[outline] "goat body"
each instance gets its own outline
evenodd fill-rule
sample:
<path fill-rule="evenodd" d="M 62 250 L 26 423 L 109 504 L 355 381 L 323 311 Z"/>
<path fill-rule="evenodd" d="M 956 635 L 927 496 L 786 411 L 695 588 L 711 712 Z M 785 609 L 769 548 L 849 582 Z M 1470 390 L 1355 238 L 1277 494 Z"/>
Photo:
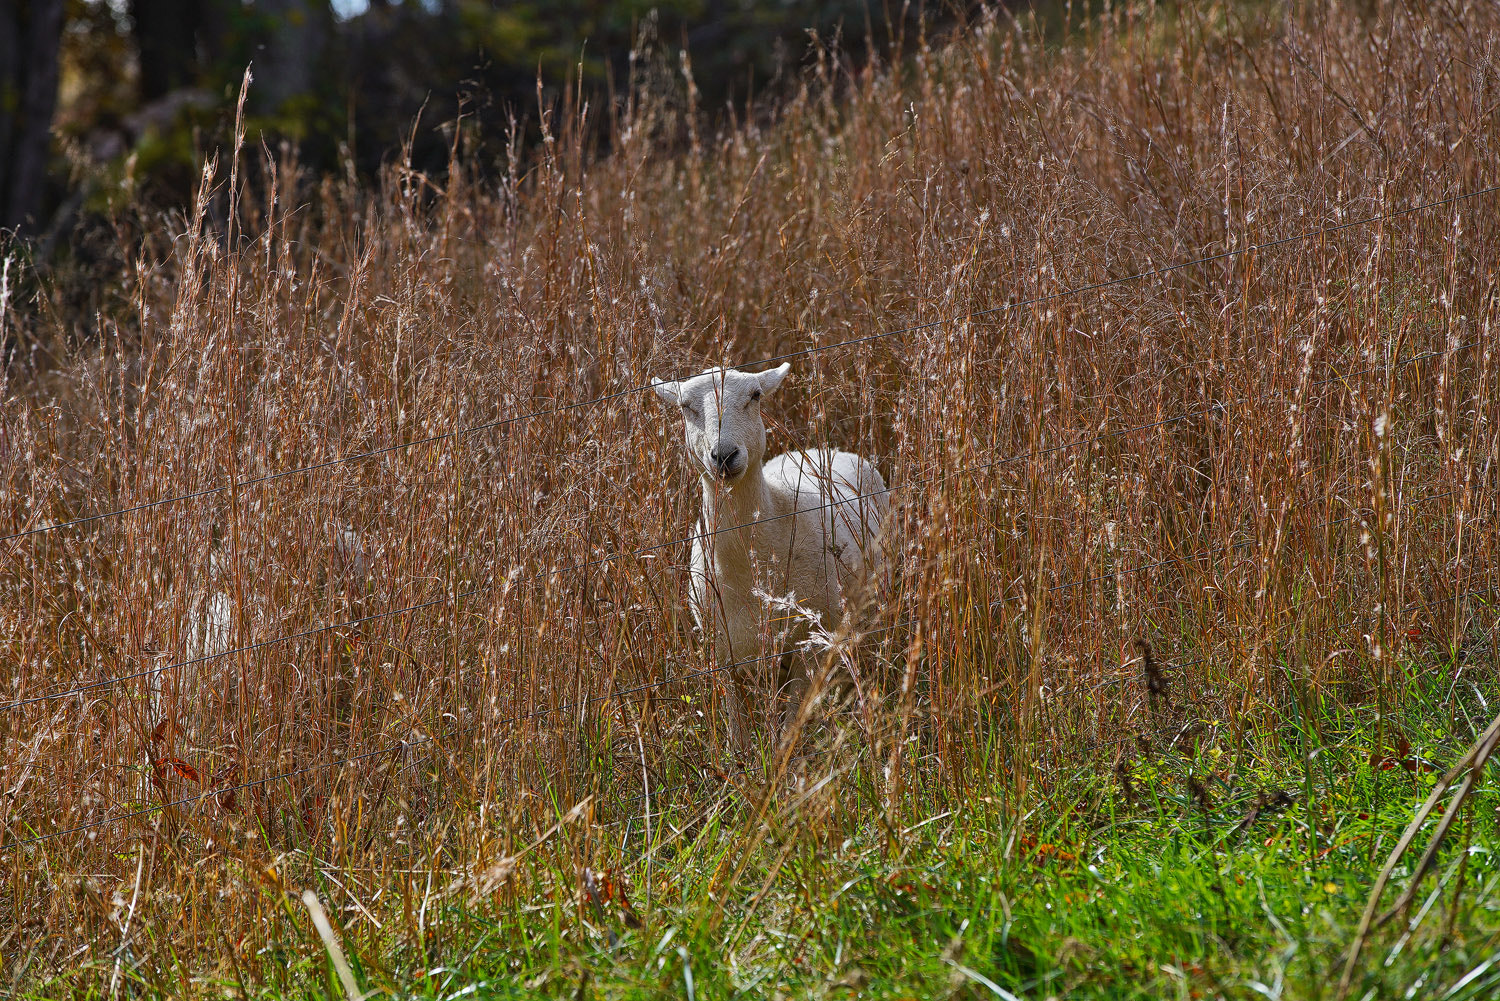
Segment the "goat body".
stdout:
<path fill-rule="evenodd" d="M 821 449 L 780 455 L 748 471 L 742 481 L 721 497 L 717 485 L 702 477 L 703 506 L 692 548 L 691 599 L 695 619 L 705 632 L 712 627 L 728 648 L 722 654 L 733 662 L 751 660 L 760 653 L 764 601 L 754 592 L 767 585 L 817 616 L 824 628 L 833 629 L 843 616 L 843 598 L 850 586 L 865 579 L 873 552 L 874 534 L 890 508 L 885 481 L 870 462 L 851 453 Z M 758 583 L 756 561 L 769 572 L 769 581 Z"/>
<path fill-rule="evenodd" d="M 765 432 L 758 405 L 762 395 L 777 388 L 790 366 L 755 374 L 720 369 L 680 382 L 653 384 L 664 400 L 680 405 L 685 419 L 688 450 L 699 468 L 703 507 L 692 546 L 690 605 L 701 632 L 713 639 L 718 662 L 734 666 L 731 725 L 743 747 L 743 678 L 762 654 L 788 651 L 815 618 L 824 630 L 836 629 L 846 613 L 846 598 L 878 565 L 877 533 L 891 509 L 885 480 L 868 460 L 850 453 L 825 449 L 787 453 L 764 461 Z M 768 602 L 781 608 L 780 620 L 767 621 Z M 807 683 L 805 670 L 792 679 L 799 689 Z"/>

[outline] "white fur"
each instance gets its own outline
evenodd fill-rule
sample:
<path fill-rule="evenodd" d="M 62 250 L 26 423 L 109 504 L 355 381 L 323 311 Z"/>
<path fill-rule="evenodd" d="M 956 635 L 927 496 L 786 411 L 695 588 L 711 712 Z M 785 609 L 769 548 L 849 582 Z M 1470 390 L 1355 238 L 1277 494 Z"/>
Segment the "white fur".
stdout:
<path fill-rule="evenodd" d="M 787 364 L 758 374 L 715 368 L 682 382 L 652 381 L 657 394 L 683 413 L 687 449 L 699 473 L 703 505 L 692 549 L 690 606 L 701 630 L 713 636 L 719 663 L 746 662 L 762 656 L 764 639 L 777 633 L 800 634 L 807 625 L 785 611 L 786 601 L 772 602 L 781 620 L 767 629 L 765 594 L 795 598 L 796 604 L 820 617 L 823 628 L 832 630 L 843 620 L 845 594 L 879 565 L 876 534 L 889 513 L 890 502 L 884 479 L 870 462 L 854 454 L 826 449 L 786 453 L 765 461 L 766 439 L 760 400 L 781 384 L 791 366 Z M 744 683 L 738 678 L 731 687 L 732 723 L 736 738 L 743 746 L 743 709 L 736 690 Z"/>
<path fill-rule="evenodd" d="M 159 674 L 153 675 L 150 691 L 153 707 L 160 709 L 164 693 L 169 685 L 193 698 L 201 698 L 200 679 L 211 679 L 214 684 L 233 687 L 237 677 L 233 662 L 221 656 L 233 648 L 234 602 L 228 590 L 228 571 L 219 553 L 210 554 L 208 582 L 210 587 L 193 598 L 188 612 L 183 663 L 173 668 L 176 677 L 170 682 Z M 365 542 L 352 528 L 337 529 L 329 526 L 332 539 L 330 550 L 333 582 L 355 601 L 363 593 L 368 574 L 368 561 Z"/>
<path fill-rule="evenodd" d="M 233 603 L 229 594 L 223 591 L 215 591 L 193 604 L 189 614 L 189 627 L 185 655 L 185 660 L 191 662 L 219 655 L 230 649 L 233 612 Z"/>
<path fill-rule="evenodd" d="M 192 601 L 187 615 L 185 648 L 183 662 L 173 665 L 166 665 L 151 676 L 149 690 L 153 711 L 159 712 L 165 709 L 167 692 L 174 690 L 183 693 L 193 692 L 205 667 L 209 675 L 227 684 L 228 672 L 217 658 L 231 647 L 234 610 L 232 597 L 225 590 L 211 590 L 198 594 Z M 210 554 L 210 579 L 222 586 L 223 571 L 219 554 Z"/>

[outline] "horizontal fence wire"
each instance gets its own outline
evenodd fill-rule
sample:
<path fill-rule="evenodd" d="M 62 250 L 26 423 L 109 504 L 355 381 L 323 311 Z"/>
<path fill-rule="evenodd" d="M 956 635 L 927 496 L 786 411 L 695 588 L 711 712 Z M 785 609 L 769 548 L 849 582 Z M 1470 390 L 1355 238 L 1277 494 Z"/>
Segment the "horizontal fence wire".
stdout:
<path fill-rule="evenodd" d="M 1048 701 L 1070 696 L 1093 694 L 1106 688 L 1138 680 L 1137 675 L 1124 675 L 1086 686 L 1055 689 L 1042 685 Z M 1210 658 L 1201 657 L 1187 661 L 1177 661 L 1166 664 L 1172 671 L 1207 663 Z M 859 638 L 863 639 L 896 627 L 888 626 L 862 634 Z M 789 762 L 816 756 L 824 752 L 815 751 L 795 756 Z M 647 796 L 642 794 L 619 801 L 623 804 L 638 802 Z M 647 700 L 632 700 L 621 704 L 639 706 L 645 704 Z M 730 773 L 725 778 L 731 778 L 745 771 Z M 588 776 L 574 774 L 575 781 Z M 1111 746 L 1114 742 L 1107 742 L 1099 746 Z M 997 602 L 991 604 L 991 609 L 997 606 Z M 1140 733 L 1131 736 L 1148 736 Z M 687 783 L 677 783 L 679 788 Z M 651 792 L 653 797 L 659 793 Z"/>
<path fill-rule="evenodd" d="M 1092 742 L 1089 749 L 1097 750 L 1116 746 L 1133 741 L 1162 739 L 1170 736 L 1174 738 L 1170 747 L 1199 721 L 1171 725 L 1152 731 L 1134 731 L 1116 739 Z M 814 750 L 795 755 L 782 762 L 774 762 L 768 765 L 752 765 L 721 775 L 710 776 L 726 785 L 733 779 L 769 771 L 772 767 L 783 768 L 797 762 L 826 756 L 830 751 Z M 633 804 L 647 799 L 654 800 L 682 790 L 694 783 L 679 782 L 618 801 L 622 805 Z M 649 815 L 652 820 L 666 818 L 674 813 L 691 812 L 725 797 L 722 792 L 695 800 L 686 806 L 668 810 L 664 809 Z M 648 815 L 642 814 L 598 826 L 609 828 L 644 820 Z M 1193 660 L 1176 666 L 1181 667 L 1202 662 Z"/>
<path fill-rule="evenodd" d="M 1499 184 L 1260 243 L 1159 267 L 923 323 L 796 350 L 745 364 L 749 368 L 879 341 L 954 323 L 983 318 L 1133 282 L 1166 275 L 1181 270 L 1292 245 L 1353 228 L 1372 225 L 1499 192 Z M 420 446 L 434 444 L 609 402 L 650 390 L 649 383 L 620 390 L 582 401 L 536 410 L 294 468 L 27 529 L 0 536 L 0 543 L 16 541 L 174 504 L 258 486 L 300 474 L 311 473 Z"/>
<path fill-rule="evenodd" d="M 1480 588 L 1468 591 L 1446 598 L 1441 598 L 1409 605 L 1403 609 L 1403 614 L 1437 605 L 1461 601 L 1468 598 L 1491 593 L 1500 590 L 1500 582 Z M 1494 572 L 1494 568 L 1487 570 L 1472 576 L 1463 582 L 1465 586 Z"/>
<path fill-rule="evenodd" d="M 474 724 L 442 734 L 398 742 L 375 750 L 206 791 L 181 799 L 94 821 L 63 830 L 10 842 L 0 846 L 0 853 L 27 846 L 120 823 L 169 809 L 195 805 L 209 799 L 260 787 L 307 774 L 333 769 L 474 733 L 488 726 L 506 726 L 605 702 L 622 700 L 626 696 L 707 677 L 779 658 L 782 652 L 773 653 L 638 685 L 550 708 L 531 712 L 492 722 Z M 1092 693 L 1115 684 L 1124 684 L 1135 679 L 1127 675 L 1104 681 L 1085 688 L 1052 689 L 1048 694 L 1050 698 Z M 1116 746 L 1133 740 L 1163 736 L 1174 731 L 1180 734 L 1189 724 L 1170 727 L 1153 734 L 1133 732 L 1115 740 L 1090 743 L 1093 749 Z M 891 624 L 860 633 L 852 639 L 857 642 L 892 631 L 905 624 Z M 1211 658 L 1200 658 L 1168 664 L 1174 670 L 1205 663 Z M 1097 582 L 1101 577 L 1066 583 L 1048 590 L 1055 591 Z M 1122 575 L 1133 574 L 1163 564 L 1150 564 L 1122 571 Z M 1322 523 L 1319 527 L 1330 527 L 1357 517 L 1352 515 Z M 1494 586 L 1457 596 L 1456 600 L 1494 591 Z M 1415 507 L 1450 493 L 1423 498 L 1402 507 Z M 999 599 L 988 604 L 988 612 L 997 609 L 1007 599 Z M 1406 611 L 1442 602 L 1437 601 L 1408 607 Z"/>
<path fill-rule="evenodd" d="M 1500 184 L 1475 191 L 1395 211 L 1261 244 L 1253 244 L 1235 251 L 1226 252 L 1110 280 L 1083 286 L 971 313 L 830 344 L 817 346 L 776 356 L 753 364 L 765 364 L 931 328 L 942 324 L 978 318 L 1005 310 L 1019 308 L 1203 264 L 1234 257 L 1257 250 L 1268 249 L 1350 228 L 1394 218 L 1491 193 L 1500 189 Z M 69 521 L 27 530 L 0 538 L 0 542 L 10 541 L 43 533 L 223 492 L 231 488 L 247 487 L 304 472 L 310 472 L 347 462 L 379 456 L 399 449 L 446 440 L 539 417 L 561 413 L 639 392 L 650 387 L 636 387 L 589 400 L 505 419 L 347 456 L 326 462 L 284 471 L 245 481 L 180 495 Z M 461 735 L 479 729 L 483 724 L 477 724 L 458 731 L 406 741 L 330 762 L 315 764 L 276 775 L 250 780 L 230 786 L 208 790 L 194 796 L 95 821 L 64 830 L 10 842 L 0 847 L 0 852 L 122 822 L 170 808 L 193 805 L 209 798 L 254 788 L 314 772 L 351 764 Z M 297 633 L 159 668 L 155 668 L 94 683 L 71 690 L 8 703 L 0 709 L 10 709 L 43 701 L 51 701 L 129 680 L 236 654 L 251 652 L 276 644 L 317 635 L 336 629 L 353 627 L 367 622 L 436 606 L 492 590 L 497 586 L 492 584 L 449 597 L 445 596 L 434 600 Z M 809 511 L 847 503 L 933 482 L 951 475 L 965 475 L 1024 458 L 1033 458 L 1115 437 L 1169 424 L 1223 410 L 1228 405 L 1216 404 L 1209 408 L 1129 428 L 1088 437 L 1077 441 L 994 460 L 948 474 L 935 474 L 866 495 L 859 495 L 822 505 Z M 764 661 L 780 654 L 771 654 L 750 660 L 729 664 L 591 698 L 584 701 L 535 712 L 493 724 L 498 725 L 551 714 L 601 701 L 618 699 L 622 696 Z M 631 556 L 637 556 L 671 546 L 679 546 L 691 541 L 693 536 L 581 563 L 567 568 L 537 574 L 534 580 L 546 579 L 564 573 L 584 570 Z M 1458 352 L 1475 346 L 1478 342 L 1471 342 L 1447 351 L 1431 351 L 1397 363 L 1394 367 L 1403 367 L 1431 357 Z M 1380 366 L 1358 373 L 1332 377 L 1310 384 L 1314 387 L 1350 379 L 1381 370 L 1388 366 Z M 1129 574 L 1209 554 L 1202 553 L 1141 566 L 1118 572 Z M 1493 586 L 1459 595 L 1456 599 L 1442 599 L 1408 607 L 1408 611 L 1449 600 L 1456 600 L 1493 591 Z M 779 519 L 769 518 L 759 521 L 714 530 L 710 535 L 724 533 Z M 1096 582 L 1102 578 L 1091 578 L 1086 580 L 1066 583 L 1050 589 L 1054 591 Z M 1237 401 L 1236 406 L 1251 402 L 1260 402 L 1287 394 L 1285 390 L 1262 397 Z M 1104 746 L 1140 738 L 1140 734 L 1131 734 L 1120 740 L 1099 745 Z M 870 631 L 866 636 L 893 629 L 894 625 Z M 1106 685 L 1130 680 L 1123 678 L 1096 686 L 1094 691 Z M 1160 736 L 1181 728 L 1174 727 L 1155 735 Z M 1330 523 L 1337 524 L 1356 516 L 1350 516 Z M 1201 661 L 1188 662 L 1179 666 L 1187 666 Z M 1053 695 L 1068 694 L 1065 689 Z M 1229 547 L 1239 548 L 1252 542 Z M 1438 498 L 1424 498 L 1420 503 Z M 991 610 L 1000 603 L 991 603 Z"/>
<path fill-rule="evenodd" d="M 1253 547 L 1258 540 L 1249 539 L 1239 542 L 1163 559 L 1149 563 L 1057 585 L 1049 589 L 1049 593 L 1056 592 L 1150 570 Z M 1430 495 L 1398 506 L 1398 510 L 1407 510 L 1458 494 L 1460 490 L 1450 490 L 1439 494 Z M 1325 529 L 1360 519 L 1365 515 L 1374 513 L 1366 509 L 1357 513 L 1319 523 L 1313 529 Z"/>
<path fill-rule="evenodd" d="M 1181 415 L 1085 437 L 1073 441 L 1018 453 L 949 471 L 943 471 L 870 492 L 838 499 L 790 512 L 613 554 L 551 570 L 541 571 L 517 582 L 495 582 L 448 595 L 339 622 L 327 624 L 166 665 L 147 668 L 60 691 L 15 700 L 0 705 L 1 712 L 87 693 L 139 678 L 159 676 L 180 669 L 362 625 L 392 617 L 456 603 L 515 584 L 528 585 L 681 546 L 694 541 L 900 492 L 958 477 L 968 476 L 1017 461 L 1033 459 L 1243 406 L 1264 403 L 1289 394 L 1285 389 L 1225 404 L 1220 402 Z M 1308 384 L 1309 390 L 1391 369 L 1404 368 L 1434 357 L 1459 354 L 1483 343 L 1477 340 L 1460 344 L 1450 350 L 1424 352 L 1393 364 L 1370 367 L 1358 372 L 1328 377 Z"/>
<path fill-rule="evenodd" d="M 1089 741 L 1090 749 L 1095 750 L 1117 746 L 1131 741 L 1150 740 L 1172 735 L 1180 737 L 1196 724 L 1191 720 L 1184 723 L 1173 725 L 1154 732 L 1132 731 L 1118 738 L 1104 741 Z M 1086 687 L 1048 689 L 1045 684 L 1041 686 L 1052 699 L 1078 695 L 1092 694 L 1105 688 L 1140 680 L 1138 675 L 1129 674 L 1107 679 Z M 1212 658 L 1201 657 L 1192 660 L 1168 662 L 1162 666 L 1174 671 L 1206 663 Z M 1048 589 L 1053 592 L 1113 578 L 1112 574 L 1067 583 Z M 1184 557 L 1127 569 L 1121 575 L 1127 575 L 1194 557 Z M 648 793 L 651 799 L 684 787 L 690 783 L 678 782 L 675 787 L 670 786 Z M 1458 491 L 1449 491 L 1412 502 L 1404 507 L 1414 507 L 1452 494 Z M 859 634 L 859 640 L 895 629 L 897 625 L 890 625 Z M 1350 516 L 1321 523 L 1318 528 L 1331 527 L 1354 519 L 1357 515 Z M 743 769 L 727 774 L 722 781 L 743 775 L 751 771 L 764 770 L 764 767 Z M 1496 586 L 1460 594 L 1458 598 L 1470 597 L 1496 590 Z M 819 755 L 823 752 L 808 752 L 789 759 L 787 764 Z M 638 802 L 649 797 L 644 793 L 622 800 L 622 804 Z M 718 797 L 707 797 L 690 805 L 689 810 L 694 810 Z M 1441 600 L 1409 606 L 1403 611 L 1408 611 L 1443 602 Z M 715 673 L 728 668 L 716 668 L 698 672 L 695 676 Z M 990 603 L 989 609 L 993 611 L 1002 601 Z M 629 704 L 642 705 L 647 700 L 634 700 Z M 666 810 L 653 815 L 658 818 L 669 814 Z M 620 821 L 605 826 L 617 826 L 628 821 Z M 1240 548 L 1238 544 L 1227 549 Z M 618 694 L 630 694 L 629 690 Z"/>
<path fill-rule="evenodd" d="M 639 685 L 543 710 L 539 710 L 491 723 L 478 723 L 442 734 L 401 741 L 378 749 L 201 792 L 195 795 L 75 826 L 63 830 L 12 841 L 0 846 L 0 853 L 109 826 L 170 809 L 192 806 L 217 797 L 257 788 L 304 775 L 333 769 L 470 734 L 489 726 L 504 726 L 609 701 L 619 700 L 625 696 L 722 673 L 780 657 L 780 651 L 762 656 Z M 1171 727 L 1153 734 L 1133 732 L 1111 741 L 1091 742 L 1091 749 L 1110 747 L 1138 739 L 1164 736 L 1175 731 L 1180 735 L 1190 723 Z M 1082 689 L 1053 689 L 1048 695 L 1053 698 L 1094 692 L 1111 685 L 1128 683 L 1133 677 L 1123 676 Z M 895 630 L 897 623 L 858 634 L 857 640 Z M 1206 663 L 1209 657 L 1169 664 L 1175 670 Z M 1467 597 L 1496 590 L 1490 587 L 1459 596 Z M 988 610 L 992 611 L 1001 605 L 1005 598 L 989 603 Z M 1079 586 L 1090 581 L 1073 582 L 1065 587 Z M 1425 498 L 1415 503 L 1422 503 L 1433 498 Z"/>
<path fill-rule="evenodd" d="M 0 845 L 0 852 L 91 830 L 147 815 L 166 809 L 194 805 L 208 799 L 255 788 L 306 774 L 332 769 L 474 733 L 488 726 L 501 727 L 586 707 L 625 696 L 761 663 L 781 657 L 781 651 L 588 698 L 546 709 L 538 710 L 499 720 L 477 723 L 443 733 L 403 741 L 336 760 L 309 765 L 277 774 L 205 791 L 189 797 L 94 821 L 68 829 Z"/>
<path fill-rule="evenodd" d="M 475 733 L 487 726 L 500 727 L 620 698 L 624 696 L 721 673 L 778 658 L 782 653 L 777 652 L 596 696 L 551 709 L 539 710 L 497 721 L 473 724 L 444 733 L 406 740 L 343 758 L 304 766 L 281 773 L 208 790 L 180 799 L 93 821 L 62 830 L 0 844 L 0 853 L 80 833 L 84 833 L 171 809 L 197 805 L 207 800 L 257 788 L 304 775 L 334 769 Z M 860 639 L 895 629 L 895 624 L 860 634 Z M 1200 659 L 1172 664 L 1177 669 L 1203 663 L 1209 658 Z M 1065 688 L 1049 693 L 1054 697 L 1073 693 Z M 999 606 L 1003 601 L 990 602 L 990 611 Z M 1105 685 L 1095 685 L 1091 690 L 1097 690 Z"/>

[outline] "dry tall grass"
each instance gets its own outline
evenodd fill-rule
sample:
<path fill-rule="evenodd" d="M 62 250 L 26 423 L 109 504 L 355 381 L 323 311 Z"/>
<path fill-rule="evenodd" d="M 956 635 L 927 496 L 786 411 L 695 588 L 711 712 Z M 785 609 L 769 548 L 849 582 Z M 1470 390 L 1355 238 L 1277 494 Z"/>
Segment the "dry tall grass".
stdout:
<path fill-rule="evenodd" d="M 1356 14 L 1337 4 L 1296 15 L 1128 8 L 1052 41 L 999 15 L 899 66 L 853 71 L 821 53 L 775 121 L 706 134 L 686 87 L 641 86 L 618 112 L 611 155 L 590 157 L 578 106 L 549 117 L 541 149 L 486 185 L 457 142 L 452 174 L 441 182 L 394 166 L 378 192 L 267 161 L 252 188 L 224 154 L 191 216 L 162 221 L 120 283 L 120 310 L 70 332 L 43 306 L 9 302 L 4 332 L 20 346 L 0 411 L 0 535 L 438 436 L 361 459 L 0 543 L 1 830 L 8 845 L 144 810 L 131 818 L 2 850 L 0 952 L 58 969 L 152 926 L 132 948 L 255 974 L 281 891 L 318 871 L 361 880 L 367 906 L 389 913 L 518 852 L 589 796 L 583 817 L 559 837 L 582 864 L 614 850 L 612 821 L 721 788 L 730 761 L 711 674 L 671 680 L 712 666 L 684 615 L 684 543 L 697 501 L 674 418 L 638 388 L 658 376 L 810 349 L 771 406 L 773 450 L 826 442 L 873 456 L 897 493 L 893 580 L 855 636 L 827 655 L 854 667 L 859 684 L 819 712 L 772 772 L 826 750 L 855 770 L 806 808 L 815 837 L 1007 774 L 1017 816 L 1044 800 L 1055 768 L 1085 760 L 1109 770 L 1117 742 L 1197 718 L 1219 719 L 1250 747 L 1267 710 L 1305 692 L 1354 704 L 1393 704 L 1430 646 L 1471 650 L 1495 619 L 1465 594 L 1498 584 L 1495 332 L 1500 196 L 1484 196 L 977 319 L 948 318 L 1474 191 L 1497 180 L 1500 11 L 1480 3 Z M 224 593 L 234 654 L 185 668 L 193 612 Z M 835 342 L 928 323 L 923 329 L 841 347 Z"/>

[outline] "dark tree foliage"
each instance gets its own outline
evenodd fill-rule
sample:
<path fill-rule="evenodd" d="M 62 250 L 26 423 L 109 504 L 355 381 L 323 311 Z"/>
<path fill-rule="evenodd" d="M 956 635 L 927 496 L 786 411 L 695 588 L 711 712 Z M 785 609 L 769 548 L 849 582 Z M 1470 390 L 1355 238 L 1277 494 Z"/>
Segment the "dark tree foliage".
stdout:
<path fill-rule="evenodd" d="M 218 27 L 213 16 L 216 4 L 190 0 L 131 0 L 129 11 L 138 48 L 139 72 L 139 96 L 144 103 L 161 99 L 175 89 L 197 85 L 200 73 L 200 47 L 212 48 L 217 32 L 209 26 Z"/>
<path fill-rule="evenodd" d="M 731 101 L 742 107 L 754 97 L 772 94 L 797 71 L 817 35 L 821 43 L 860 53 L 869 41 L 886 45 L 889 23 L 864 0 L 782 0 L 776 4 L 746 0 L 538 0 L 504 3 L 486 0 L 373 4 L 368 11 L 340 25 L 334 35 L 323 86 L 331 99 L 324 106 L 345 128 L 323 130 L 324 139 L 355 138 L 351 154 L 362 172 L 369 172 L 409 139 L 414 163 L 430 173 L 444 168 L 448 141 L 436 125 L 453 121 L 462 110 L 476 137 L 499 148 L 512 119 L 529 126 L 527 138 L 536 139 L 540 106 L 557 101 L 565 90 L 582 93 L 597 128 L 608 126 L 607 100 L 625 93 L 632 70 L 632 54 L 648 50 L 673 74 L 680 73 L 679 51 L 689 56 L 701 114 L 712 120 L 723 115 Z M 303 150 L 308 157 L 325 164 L 332 148 Z M 420 111 L 425 127 L 411 128 Z"/>
<path fill-rule="evenodd" d="M 58 58 L 63 19 L 63 0 L 0 0 L 0 228 L 31 232 L 36 230 L 43 215 L 42 203 L 52 122 L 58 89 Z"/>
<path fill-rule="evenodd" d="M 888 46 L 892 17 L 917 19 L 912 7 L 855 0 L 372 0 L 366 6 L 343 0 L 0 0 L 0 226 L 24 229 L 43 265 L 54 251 L 80 251 L 85 230 L 100 234 L 99 219 L 119 220 L 118 208 L 171 209 L 189 204 L 205 156 L 230 145 L 240 80 L 248 66 L 254 77 L 247 104 L 246 139 L 253 146 L 292 151 L 304 172 L 373 175 L 390 159 L 403 154 L 428 175 L 443 175 L 459 119 L 470 164 L 498 165 L 514 127 L 524 145 L 539 137 L 539 120 L 568 96 L 589 109 L 589 124 L 601 149 L 608 146 L 612 107 L 644 73 L 657 84 L 686 95 L 689 67 L 699 120 L 711 122 L 733 106 L 738 115 L 798 77 L 813 46 L 837 47 L 858 59 L 865 45 Z"/>

